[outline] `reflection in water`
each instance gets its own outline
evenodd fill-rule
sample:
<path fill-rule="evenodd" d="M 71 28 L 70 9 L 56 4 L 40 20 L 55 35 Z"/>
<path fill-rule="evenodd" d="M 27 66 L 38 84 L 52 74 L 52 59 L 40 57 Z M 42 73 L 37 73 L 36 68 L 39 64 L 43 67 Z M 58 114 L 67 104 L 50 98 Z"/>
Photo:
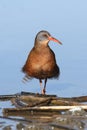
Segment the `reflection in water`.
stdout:
<path fill-rule="evenodd" d="M 39 120 L 39 124 L 37 121 L 37 123 L 33 122 L 34 123 L 30 123 L 26 122 L 28 123 L 24 122 L 12 122 L 12 123 L 10 122 L 8 126 L 8 123 L 3 123 L 0 127 L 0 129 L 5 130 L 73 130 L 77 129 L 75 130 L 79 129 L 82 130 L 86 130 L 85 127 L 86 129 L 87 119 L 85 120 L 84 120 L 80 118 L 80 120 L 77 118 L 76 120 L 68 117 L 56 117 L 58 118 L 54 118 L 56 119 L 52 121 L 54 122 L 45 123 L 41 123 Z"/>
<path fill-rule="evenodd" d="M 12 127 L 10 126 L 6 126 L 1 129 L 3 130 L 12 130 Z"/>

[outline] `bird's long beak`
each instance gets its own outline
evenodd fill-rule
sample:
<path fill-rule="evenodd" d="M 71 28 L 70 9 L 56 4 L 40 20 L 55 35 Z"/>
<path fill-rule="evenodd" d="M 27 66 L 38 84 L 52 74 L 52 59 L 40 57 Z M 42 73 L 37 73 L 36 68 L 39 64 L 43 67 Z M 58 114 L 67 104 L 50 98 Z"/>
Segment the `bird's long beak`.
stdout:
<path fill-rule="evenodd" d="M 55 38 L 50 36 L 49 39 L 51 41 L 58 42 L 56 43 L 62 44 L 60 41 Z"/>

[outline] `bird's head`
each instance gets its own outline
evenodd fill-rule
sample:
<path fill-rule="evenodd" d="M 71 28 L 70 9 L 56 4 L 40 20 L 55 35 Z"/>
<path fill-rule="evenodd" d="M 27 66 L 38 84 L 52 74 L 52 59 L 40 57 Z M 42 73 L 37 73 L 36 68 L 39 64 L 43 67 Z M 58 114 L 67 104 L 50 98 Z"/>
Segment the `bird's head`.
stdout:
<path fill-rule="evenodd" d="M 53 41 L 58 43 L 61 44 L 62 44 L 60 41 L 50 35 L 50 33 L 46 31 L 41 31 L 37 33 L 35 40 L 35 46 L 38 45 L 38 46 L 41 45 L 47 46 L 49 42 L 49 41 Z"/>

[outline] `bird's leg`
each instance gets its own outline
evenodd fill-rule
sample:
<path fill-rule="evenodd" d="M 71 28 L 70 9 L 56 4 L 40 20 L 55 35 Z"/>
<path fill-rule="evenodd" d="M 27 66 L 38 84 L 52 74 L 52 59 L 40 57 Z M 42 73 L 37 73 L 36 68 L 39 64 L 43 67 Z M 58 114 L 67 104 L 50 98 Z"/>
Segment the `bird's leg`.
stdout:
<path fill-rule="evenodd" d="M 39 79 L 40 85 L 41 88 L 42 86 L 42 81 L 43 80 Z"/>
<path fill-rule="evenodd" d="M 43 94 L 45 94 L 46 90 L 46 88 L 47 78 L 46 78 L 44 83 Z"/>
<path fill-rule="evenodd" d="M 42 95 L 43 93 L 42 82 L 42 81 L 43 80 L 39 79 L 41 90 Z"/>

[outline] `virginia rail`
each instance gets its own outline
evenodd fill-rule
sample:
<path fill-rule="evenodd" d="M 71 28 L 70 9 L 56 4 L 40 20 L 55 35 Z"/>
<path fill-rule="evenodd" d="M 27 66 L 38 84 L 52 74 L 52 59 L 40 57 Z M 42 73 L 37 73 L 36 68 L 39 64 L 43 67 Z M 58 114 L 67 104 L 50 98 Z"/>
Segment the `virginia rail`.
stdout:
<path fill-rule="evenodd" d="M 43 78 L 45 82 L 44 83 L 44 87 L 41 91 L 42 94 L 45 94 L 46 90 L 46 87 L 47 79 L 52 78 L 58 78 L 60 73 L 60 71 L 58 65 L 56 63 L 55 55 L 53 51 L 51 49 L 48 44 L 50 42 L 48 41 L 53 41 L 58 43 L 61 44 L 63 44 L 60 41 L 51 36 L 49 32 L 45 31 L 40 31 L 36 36 L 34 44 L 34 46 L 30 52 L 27 59 L 25 64 L 22 69 L 22 70 L 25 74 L 24 80 L 31 79 L 31 78 L 35 78 L 39 79 L 40 85 L 41 86 L 42 86 L 42 82 Z"/>

